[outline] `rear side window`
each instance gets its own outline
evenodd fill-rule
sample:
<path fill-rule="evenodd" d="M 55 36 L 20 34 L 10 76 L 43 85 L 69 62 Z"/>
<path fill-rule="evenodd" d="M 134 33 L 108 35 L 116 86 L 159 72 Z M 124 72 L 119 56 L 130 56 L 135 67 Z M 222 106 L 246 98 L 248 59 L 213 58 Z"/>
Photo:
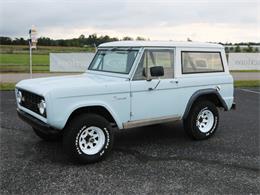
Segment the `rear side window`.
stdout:
<path fill-rule="evenodd" d="M 184 74 L 201 73 L 218 72 L 222 72 L 224 71 L 221 57 L 220 52 L 206 52 L 182 51 L 182 73 Z"/>

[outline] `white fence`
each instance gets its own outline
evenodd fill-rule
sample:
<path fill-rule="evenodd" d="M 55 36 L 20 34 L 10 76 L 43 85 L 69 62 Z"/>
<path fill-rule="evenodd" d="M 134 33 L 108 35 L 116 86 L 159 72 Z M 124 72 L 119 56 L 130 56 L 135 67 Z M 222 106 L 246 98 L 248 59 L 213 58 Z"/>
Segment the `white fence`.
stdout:
<path fill-rule="evenodd" d="M 86 71 L 90 63 L 94 56 L 94 53 L 50 53 L 50 72 L 82 72 Z"/>
<path fill-rule="evenodd" d="M 228 61 L 229 69 L 232 70 L 260 70 L 260 53 L 229 53 L 228 56 Z"/>
<path fill-rule="evenodd" d="M 94 53 L 50 53 L 50 72 L 82 72 L 86 71 L 91 61 L 94 56 Z M 229 53 L 228 56 L 228 61 L 229 69 L 232 70 L 260 70 L 260 53 Z"/>

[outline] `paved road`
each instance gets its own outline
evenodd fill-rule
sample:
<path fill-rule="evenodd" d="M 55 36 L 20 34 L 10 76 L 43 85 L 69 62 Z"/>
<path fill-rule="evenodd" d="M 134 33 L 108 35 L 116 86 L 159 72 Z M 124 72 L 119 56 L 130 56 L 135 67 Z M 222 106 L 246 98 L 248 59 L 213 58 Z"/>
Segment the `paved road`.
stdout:
<path fill-rule="evenodd" d="M 0 73 L 0 82 L 9 82 L 16 83 L 21 80 L 30 78 L 30 75 L 26 73 Z M 233 72 L 231 73 L 235 80 L 260 80 L 260 72 Z M 79 73 L 34 73 L 32 78 L 48 77 L 53 76 L 70 75 L 81 74 Z"/>
<path fill-rule="evenodd" d="M 15 104 L 13 92 L 1 92 L 1 107 L 0 112 L 1 116 L 0 145 L 0 174 L 1 178 L 0 187 L 0 194 L 25 194 L 62 193 L 71 194 L 75 193 L 102 194 L 110 193 L 115 194 L 168 194 L 172 193 L 179 194 L 243 194 L 260 194 L 260 179 L 259 175 L 260 163 L 259 141 L 260 137 L 259 128 L 260 124 L 259 119 L 260 90 L 244 90 L 236 89 L 235 93 L 238 110 L 229 112 L 221 112 L 221 119 L 218 131 L 211 139 L 203 141 L 192 141 L 185 135 L 181 123 L 172 123 L 128 130 L 117 133 L 114 148 L 111 155 L 104 161 L 94 164 L 81 166 L 71 163 L 63 154 L 61 143 L 49 143 L 42 141 L 31 131 L 30 127 L 18 119 L 15 113 Z"/>
<path fill-rule="evenodd" d="M 235 81 L 236 80 L 260 80 L 260 72 L 233 72 L 231 73 Z"/>

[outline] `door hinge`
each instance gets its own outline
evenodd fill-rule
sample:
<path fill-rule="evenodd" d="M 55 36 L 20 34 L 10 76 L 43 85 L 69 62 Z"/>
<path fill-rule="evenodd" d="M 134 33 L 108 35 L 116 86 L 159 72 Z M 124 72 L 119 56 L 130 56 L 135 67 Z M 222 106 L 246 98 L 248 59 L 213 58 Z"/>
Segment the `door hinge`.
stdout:
<path fill-rule="evenodd" d="M 131 113 L 130 111 L 130 117 L 134 116 L 133 115 L 132 111 Z"/>

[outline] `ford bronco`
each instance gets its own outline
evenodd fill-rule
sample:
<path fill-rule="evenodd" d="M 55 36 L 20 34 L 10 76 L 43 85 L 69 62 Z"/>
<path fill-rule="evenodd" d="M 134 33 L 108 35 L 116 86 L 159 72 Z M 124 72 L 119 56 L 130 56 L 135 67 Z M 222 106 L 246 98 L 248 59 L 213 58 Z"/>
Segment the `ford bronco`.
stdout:
<path fill-rule="evenodd" d="M 216 132 L 219 122 L 219 115 L 218 108 L 222 108 L 227 111 L 235 107 L 233 95 L 233 79 L 229 72 L 224 49 L 222 45 L 207 43 L 182 42 L 131 41 L 120 41 L 101 44 L 96 53 L 86 72 L 82 75 L 42 78 L 24 80 L 18 83 L 15 91 L 17 103 L 17 110 L 19 117 L 31 125 L 35 133 L 42 139 L 51 141 L 62 139 L 66 153 L 71 157 L 82 163 L 89 163 L 101 160 L 108 154 L 112 147 L 114 139 L 114 131 L 117 129 L 121 130 L 161 123 L 182 120 L 186 131 L 191 138 L 198 140 L 210 138 Z"/>

